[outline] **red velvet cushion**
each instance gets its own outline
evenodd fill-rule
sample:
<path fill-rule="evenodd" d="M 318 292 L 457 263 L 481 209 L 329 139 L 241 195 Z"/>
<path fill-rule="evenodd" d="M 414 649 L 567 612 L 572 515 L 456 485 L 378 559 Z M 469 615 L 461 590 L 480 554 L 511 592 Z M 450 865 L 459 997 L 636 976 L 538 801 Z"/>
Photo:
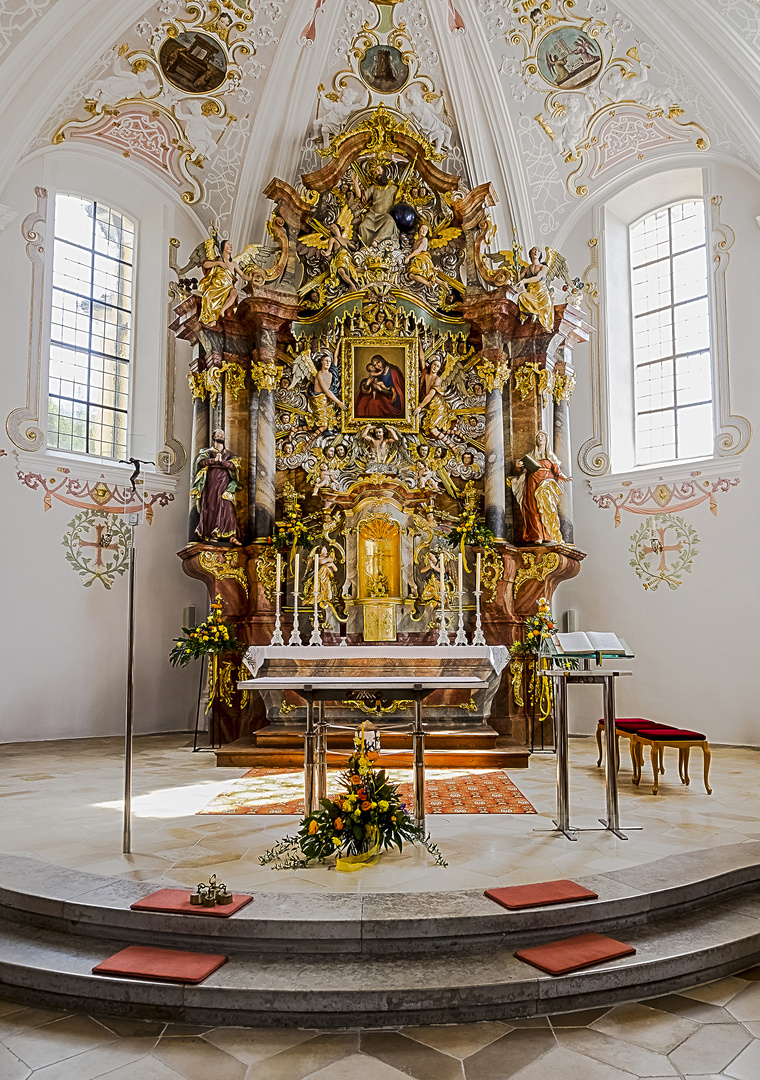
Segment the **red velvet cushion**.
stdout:
<path fill-rule="evenodd" d="M 587 967 L 635 954 L 637 949 L 629 945 L 596 933 L 590 933 L 583 935 L 533 947 L 519 950 L 514 954 L 517 958 L 552 975 L 560 975 L 579 970 Z"/>
<path fill-rule="evenodd" d="M 515 910 L 551 904 L 572 902 L 599 898 L 597 894 L 569 880 L 558 880 L 485 890 L 485 896 L 506 908 Z"/>
<path fill-rule="evenodd" d="M 646 731 L 657 730 L 659 726 L 650 722 L 622 721 L 616 723 L 616 728 L 622 731 L 629 732 Z"/>
<path fill-rule="evenodd" d="M 651 721 L 640 718 L 616 718 L 616 725 L 618 726 L 632 724 L 640 726 L 658 726 L 656 723 Z M 598 725 L 604 726 L 604 718 L 598 720 Z"/>
<path fill-rule="evenodd" d="M 198 983 L 227 962 L 227 956 L 219 954 L 194 953 L 186 951 L 145 946 L 129 946 L 91 969 L 95 974 L 114 975 L 126 977 L 186 983 Z"/>
<path fill-rule="evenodd" d="M 687 741 L 706 741 L 706 735 L 687 729 L 670 728 L 663 726 L 659 726 L 653 731 L 650 729 L 640 732 L 643 738 L 655 741 L 659 740 L 668 741 L 678 741 L 682 740 Z"/>
<path fill-rule="evenodd" d="M 253 896 L 241 894 L 234 894 L 233 902 L 229 904 L 210 907 L 192 905 L 189 900 L 190 891 L 186 889 L 162 889 L 147 896 L 131 905 L 131 910 L 184 914 L 203 915 L 215 917 L 229 917 L 253 900 Z"/>

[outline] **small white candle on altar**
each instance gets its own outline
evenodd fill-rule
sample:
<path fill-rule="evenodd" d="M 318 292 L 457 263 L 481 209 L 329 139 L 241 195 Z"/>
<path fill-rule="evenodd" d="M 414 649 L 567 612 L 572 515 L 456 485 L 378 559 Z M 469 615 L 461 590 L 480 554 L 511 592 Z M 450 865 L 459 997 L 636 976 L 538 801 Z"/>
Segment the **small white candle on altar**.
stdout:
<path fill-rule="evenodd" d="M 281 584 L 281 554 L 278 552 L 276 556 L 276 586 L 275 595 L 279 596 Z"/>
<path fill-rule="evenodd" d="M 458 586 L 459 594 L 461 595 L 463 591 L 463 562 L 461 550 L 458 556 Z"/>
<path fill-rule="evenodd" d="M 444 556 L 441 552 L 439 562 L 440 588 L 442 607 L 444 602 L 445 589 L 444 576 Z"/>
<path fill-rule="evenodd" d="M 476 556 L 476 593 L 480 593 L 481 562 L 481 554 L 479 551 Z"/>
<path fill-rule="evenodd" d="M 295 557 L 294 578 L 294 595 L 297 596 L 299 589 L 299 580 L 300 558 L 300 554 L 296 553 Z"/>

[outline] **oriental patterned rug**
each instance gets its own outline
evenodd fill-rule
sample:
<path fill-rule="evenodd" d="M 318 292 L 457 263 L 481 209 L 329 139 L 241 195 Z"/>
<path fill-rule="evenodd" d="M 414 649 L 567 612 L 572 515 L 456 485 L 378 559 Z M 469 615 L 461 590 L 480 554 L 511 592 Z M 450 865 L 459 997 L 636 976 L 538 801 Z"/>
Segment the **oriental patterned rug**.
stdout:
<path fill-rule="evenodd" d="M 426 769 L 426 811 L 435 814 L 536 814 L 535 809 L 510 779 L 503 769 Z M 229 783 L 199 814 L 209 815 L 270 814 L 303 816 L 303 769 L 252 768 L 240 778 Z M 388 773 L 389 778 L 399 785 L 401 795 L 410 811 L 413 805 L 413 787 L 411 781 L 411 770 L 391 769 Z M 336 794 L 341 790 L 339 770 L 330 770 L 327 781 L 328 795 Z"/>

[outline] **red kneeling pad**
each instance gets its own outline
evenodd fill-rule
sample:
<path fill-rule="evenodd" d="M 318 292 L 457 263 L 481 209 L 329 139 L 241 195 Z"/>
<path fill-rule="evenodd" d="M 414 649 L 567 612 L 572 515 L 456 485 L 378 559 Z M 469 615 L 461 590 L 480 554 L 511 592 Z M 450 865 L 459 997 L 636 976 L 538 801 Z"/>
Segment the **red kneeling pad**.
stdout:
<path fill-rule="evenodd" d="M 242 894 L 233 894 L 233 900 L 230 904 L 208 907 L 190 904 L 188 891 L 180 889 L 162 889 L 130 905 L 131 910 L 167 913 L 206 915 L 216 917 L 229 917 L 253 900 L 253 896 Z"/>
<path fill-rule="evenodd" d="M 515 957 L 549 974 L 557 976 L 574 972 L 598 964 L 635 954 L 636 948 L 596 933 L 590 933 L 516 951 Z"/>
<path fill-rule="evenodd" d="M 658 726 L 655 730 L 646 729 L 641 731 L 642 737 L 647 739 L 656 740 L 660 739 L 664 741 L 706 741 L 706 735 L 686 729 L 679 729 L 662 726 Z"/>
<path fill-rule="evenodd" d="M 143 946 L 129 946 L 91 969 L 96 974 L 195 984 L 199 983 L 228 961 L 227 955 L 196 953 L 184 951 Z"/>
<path fill-rule="evenodd" d="M 525 885 L 499 888 L 486 890 L 484 895 L 504 907 L 513 910 L 570 902 L 574 902 L 599 898 L 597 894 L 569 880 L 558 880 L 556 881 L 542 882 Z"/>

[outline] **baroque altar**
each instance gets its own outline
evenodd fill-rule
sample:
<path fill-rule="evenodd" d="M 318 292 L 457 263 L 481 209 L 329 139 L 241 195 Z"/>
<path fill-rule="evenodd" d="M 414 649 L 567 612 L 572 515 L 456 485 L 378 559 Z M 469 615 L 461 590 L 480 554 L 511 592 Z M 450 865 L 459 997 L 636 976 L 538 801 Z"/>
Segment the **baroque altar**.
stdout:
<path fill-rule="evenodd" d="M 315 610 L 323 644 L 434 646 L 442 629 L 454 640 L 459 593 L 469 640 L 479 599 L 487 644 L 507 646 L 521 639 L 523 622 L 560 582 L 577 574 L 584 555 L 574 545 L 569 473 L 571 461 L 568 404 L 575 382 L 571 349 L 591 332 L 578 306 L 581 286 L 557 251 L 540 248 L 487 251 L 495 231 L 488 214 L 499 198 L 490 182 L 471 187 L 463 173 L 444 170 L 450 134 L 429 78 L 420 72 L 402 26 L 393 26 L 391 9 L 381 3 L 379 21 L 354 50 L 354 66 L 328 95 L 320 91 L 322 114 L 314 124 L 320 166 L 291 182 L 274 177 L 262 195 L 272 203 L 265 244 L 248 244 L 239 256 L 215 231 L 183 267 L 170 257 L 177 274 L 174 334 L 195 346 L 189 379 L 194 404 L 192 501 L 187 546 L 179 553 L 185 572 L 204 581 L 246 645 L 268 646 L 274 631 L 277 553 L 282 554 L 279 602 L 286 642 L 291 631 L 296 597 L 303 642 L 309 640 Z M 237 656 L 220 663 L 213 705 L 217 730 L 227 744 L 289 714 L 300 717 L 304 703 L 290 693 L 268 702 L 238 682 L 248 677 Z M 504 676 L 488 700 L 464 691 L 442 691 L 426 712 L 451 727 L 474 718 L 524 743 L 526 706 Z M 382 708 L 368 687 L 366 696 L 334 705 L 353 721 Z M 406 98 L 391 89 L 391 69 L 402 57 Z M 378 74 L 379 54 L 388 69 Z"/>

